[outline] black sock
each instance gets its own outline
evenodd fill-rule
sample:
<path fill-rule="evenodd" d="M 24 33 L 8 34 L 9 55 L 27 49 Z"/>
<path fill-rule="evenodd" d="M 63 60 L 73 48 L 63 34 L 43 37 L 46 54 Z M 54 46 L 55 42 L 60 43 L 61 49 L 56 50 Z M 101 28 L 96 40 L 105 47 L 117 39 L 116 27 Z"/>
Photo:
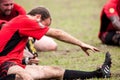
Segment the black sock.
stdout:
<path fill-rule="evenodd" d="M 8 75 L 2 78 L 0 78 L 0 80 L 15 80 L 15 74 L 11 74 L 9 75 Z"/>
<path fill-rule="evenodd" d="M 87 72 L 83 71 L 69 70 L 65 70 L 64 77 L 63 75 L 63 80 L 71 80 L 76 79 L 74 80 L 79 79 L 83 79 L 96 78 L 94 77 L 99 78 L 100 78 L 102 74 L 100 72 L 99 74 L 97 70 L 95 71 Z"/>

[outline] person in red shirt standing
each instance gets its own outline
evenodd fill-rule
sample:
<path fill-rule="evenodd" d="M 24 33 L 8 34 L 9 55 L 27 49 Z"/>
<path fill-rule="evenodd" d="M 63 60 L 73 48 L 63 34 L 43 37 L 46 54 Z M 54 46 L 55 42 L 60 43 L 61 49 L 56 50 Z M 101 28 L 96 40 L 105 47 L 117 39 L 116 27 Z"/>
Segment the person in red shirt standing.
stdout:
<path fill-rule="evenodd" d="M 103 7 L 102 12 L 101 10 L 101 14 L 100 18 L 101 16 L 100 21 L 101 19 L 100 23 L 101 21 L 100 28 L 99 35 L 98 35 L 100 40 L 101 40 L 102 43 L 109 45 L 115 45 L 120 46 L 120 15 L 119 17 L 120 12 L 119 9 L 120 11 L 119 5 L 120 7 L 120 1 L 118 0 L 108 0 L 108 1 Z"/>
<path fill-rule="evenodd" d="M 18 16 L 6 23 L 6 25 L 1 29 L 0 34 L 0 76 L 1 78 L 11 74 L 15 74 L 18 76 L 15 78 L 19 78 L 23 80 L 34 80 L 38 79 L 47 80 L 53 79 L 64 80 L 85 79 L 94 78 L 110 78 L 111 75 L 110 74 L 111 60 L 110 55 L 111 54 L 107 53 L 106 54 L 105 60 L 102 66 L 98 69 L 94 71 L 88 72 L 76 70 L 73 70 L 63 69 L 59 67 L 50 66 L 32 65 L 26 65 L 26 66 L 21 63 L 23 61 L 21 61 L 23 56 L 24 46 L 25 48 L 28 38 L 28 37 L 32 37 L 36 39 L 39 39 L 43 37 L 43 35 L 51 36 L 52 37 L 58 40 L 68 43 L 78 46 L 88 55 L 89 55 L 88 49 L 89 50 L 94 51 L 96 52 L 100 50 L 79 40 L 67 33 L 61 30 L 52 28 L 49 27 L 51 23 L 51 17 L 49 12 L 46 8 L 42 7 L 36 7 L 29 12 L 28 15 L 22 15 Z"/>

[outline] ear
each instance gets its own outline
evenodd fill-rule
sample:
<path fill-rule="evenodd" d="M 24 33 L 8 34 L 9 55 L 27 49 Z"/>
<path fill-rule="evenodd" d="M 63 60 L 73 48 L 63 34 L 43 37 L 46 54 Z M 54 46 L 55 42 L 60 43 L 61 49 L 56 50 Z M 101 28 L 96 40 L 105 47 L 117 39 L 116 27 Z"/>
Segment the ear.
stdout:
<path fill-rule="evenodd" d="M 41 15 L 40 14 L 36 14 L 36 18 L 39 19 L 37 18 L 41 19 Z"/>
<path fill-rule="evenodd" d="M 40 22 L 41 19 L 41 15 L 37 14 L 35 15 L 37 22 Z"/>

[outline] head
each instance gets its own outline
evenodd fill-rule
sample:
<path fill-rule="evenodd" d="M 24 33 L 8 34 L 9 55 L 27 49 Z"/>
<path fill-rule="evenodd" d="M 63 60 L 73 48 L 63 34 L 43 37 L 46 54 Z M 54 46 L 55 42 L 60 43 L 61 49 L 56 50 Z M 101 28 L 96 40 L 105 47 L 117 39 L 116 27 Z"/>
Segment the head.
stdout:
<path fill-rule="evenodd" d="M 14 0 L 0 0 L 0 13 L 3 13 L 5 15 L 10 15 L 11 12 L 14 6 Z"/>
<path fill-rule="evenodd" d="M 51 22 L 51 17 L 49 12 L 47 8 L 43 7 L 38 7 L 33 9 L 27 14 L 33 16 L 37 16 L 37 20 L 41 23 L 46 26 L 50 26 Z"/>

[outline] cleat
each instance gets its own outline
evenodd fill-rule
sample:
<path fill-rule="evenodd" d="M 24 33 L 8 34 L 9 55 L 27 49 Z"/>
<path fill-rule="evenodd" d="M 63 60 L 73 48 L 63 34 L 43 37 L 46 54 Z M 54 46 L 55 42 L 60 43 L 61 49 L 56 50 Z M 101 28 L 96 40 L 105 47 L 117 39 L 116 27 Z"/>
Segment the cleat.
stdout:
<path fill-rule="evenodd" d="M 105 58 L 105 60 L 101 68 L 100 69 L 102 73 L 102 77 L 105 78 L 110 78 L 111 77 L 111 73 L 110 70 L 112 62 L 111 61 L 111 56 L 109 52 L 107 52 Z"/>

